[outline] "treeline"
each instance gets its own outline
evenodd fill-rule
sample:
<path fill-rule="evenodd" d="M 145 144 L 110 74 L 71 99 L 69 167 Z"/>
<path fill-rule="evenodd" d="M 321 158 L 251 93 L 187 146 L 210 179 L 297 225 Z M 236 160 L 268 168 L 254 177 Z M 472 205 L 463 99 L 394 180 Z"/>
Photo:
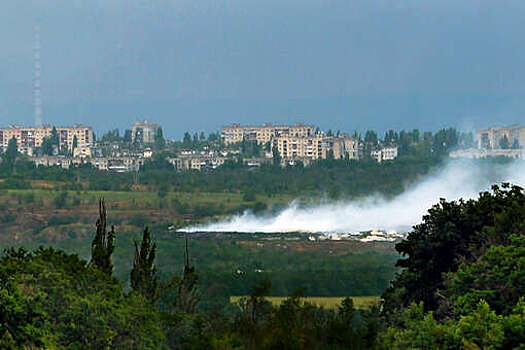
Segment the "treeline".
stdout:
<path fill-rule="evenodd" d="M 344 196 L 357 196 L 374 192 L 389 194 L 400 193 L 405 185 L 427 173 L 433 168 L 441 164 L 441 159 L 419 159 L 406 156 L 390 162 L 377 163 L 371 160 L 367 161 L 326 160 L 315 163 L 309 167 L 297 166 L 283 168 L 269 165 L 254 170 L 237 163 L 228 163 L 221 167 L 210 172 L 176 172 L 172 169 L 159 170 L 155 169 L 144 170 L 136 174 L 127 173 L 119 174 L 96 170 L 90 167 L 75 168 L 67 170 L 56 167 L 43 167 L 37 168 L 30 162 L 17 162 L 16 170 L 2 172 L 7 180 L 0 183 L 0 188 L 11 189 L 31 188 L 29 180 L 40 180 L 61 183 L 62 190 L 97 190 L 132 191 L 137 185 L 144 186 L 150 191 L 159 192 L 237 192 L 268 196 L 277 194 L 302 195 L 328 195 L 333 198 Z"/>

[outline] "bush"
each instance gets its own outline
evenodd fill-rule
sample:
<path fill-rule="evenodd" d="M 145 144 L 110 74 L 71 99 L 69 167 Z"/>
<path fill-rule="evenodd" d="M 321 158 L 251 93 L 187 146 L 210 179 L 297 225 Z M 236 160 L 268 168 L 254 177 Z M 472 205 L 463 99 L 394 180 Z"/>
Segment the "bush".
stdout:
<path fill-rule="evenodd" d="M 251 192 L 248 192 L 243 195 L 243 201 L 254 201 L 256 200 L 256 196 L 255 193 Z"/>

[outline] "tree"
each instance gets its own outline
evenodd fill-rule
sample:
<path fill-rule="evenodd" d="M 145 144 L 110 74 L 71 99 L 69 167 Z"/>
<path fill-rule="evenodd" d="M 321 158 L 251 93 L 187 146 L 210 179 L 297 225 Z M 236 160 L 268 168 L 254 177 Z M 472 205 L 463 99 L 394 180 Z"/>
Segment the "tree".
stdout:
<path fill-rule="evenodd" d="M 54 147 L 55 145 L 60 151 L 60 142 L 58 134 L 56 127 L 53 127 L 52 129 L 50 139 L 51 137 L 51 143 Z"/>
<path fill-rule="evenodd" d="M 177 297 L 175 301 L 175 309 L 189 314 L 192 314 L 196 312 L 197 306 L 199 301 L 199 297 L 197 289 L 198 277 L 195 270 L 195 267 L 191 266 L 190 263 L 188 245 L 188 240 L 186 236 L 185 245 L 185 264 L 184 268 L 183 277 L 179 282 L 178 287 L 178 293 Z"/>
<path fill-rule="evenodd" d="M 365 134 L 365 138 L 364 139 L 365 143 L 367 143 L 375 145 L 378 143 L 378 139 L 377 134 L 375 131 L 371 130 L 367 130 Z"/>
<path fill-rule="evenodd" d="M 518 139 L 516 139 L 518 138 L 514 139 L 514 141 L 512 145 L 512 149 L 518 149 L 520 148 L 520 144 Z"/>
<path fill-rule="evenodd" d="M 13 167 L 15 162 L 18 155 L 17 143 L 17 139 L 13 136 L 9 141 L 5 152 L 3 156 L 4 157 L 4 161 L 11 167 Z"/>
<path fill-rule="evenodd" d="M 521 296 L 525 294 L 525 271 L 523 267 L 525 263 L 525 237 L 515 235 L 510 238 L 510 245 L 502 245 L 492 246 L 479 258 L 473 264 L 463 264 L 459 267 L 457 272 L 448 274 L 443 294 L 449 298 L 456 314 L 468 314 L 475 310 L 480 299 L 484 300 L 499 314 L 509 314 Z"/>
<path fill-rule="evenodd" d="M 134 241 L 135 249 L 135 253 L 132 270 L 130 275 L 131 287 L 134 291 L 142 295 L 147 299 L 151 301 L 155 301 L 157 297 L 157 283 L 156 268 L 154 263 L 156 252 L 156 244 L 152 242 L 151 234 L 148 227 L 146 227 L 143 232 L 142 242 L 139 249 L 138 241 Z"/>
<path fill-rule="evenodd" d="M 220 135 L 218 135 L 218 133 L 213 132 L 208 135 L 208 141 L 213 142 L 214 142 L 220 139 Z"/>
<path fill-rule="evenodd" d="M 123 141 L 127 143 L 131 143 L 132 139 L 132 130 L 128 129 L 126 129 L 124 134 Z"/>
<path fill-rule="evenodd" d="M 75 150 L 78 146 L 78 140 L 76 134 L 73 139 L 72 148 L 72 153 L 74 156 L 74 152 Z"/>
<path fill-rule="evenodd" d="M 114 226 L 111 227 L 111 231 L 107 232 L 107 219 L 105 201 L 101 198 L 99 201 L 99 218 L 96 224 L 97 229 L 96 234 L 92 242 L 91 251 L 91 264 L 92 264 L 104 272 L 110 275 L 112 274 L 113 266 L 111 260 L 111 256 L 114 250 L 114 241 L 115 235 Z"/>
<path fill-rule="evenodd" d="M 278 147 L 273 147 L 272 150 L 273 160 L 273 164 L 275 165 L 279 165 L 280 167 L 281 161 L 281 156 L 277 148 Z"/>
<path fill-rule="evenodd" d="M 191 136 L 189 132 L 185 132 L 184 134 L 183 141 L 184 146 L 188 147 L 189 146 L 191 145 L 192 141 Z"/>
<path fill-rule="evenodd" d="M 525 231 L 523 215 L 525 208 L 525 194 L 522 188 L 505 184 L 501 187 L 493 185 L 492 192 L 481 192 L 478 199 L 466 201 L 462 200 L 448 202 L 443 199 L 429 210 L 422 223 L 415 226 L 406 239 L 396 245 L 396 250 L 405 257 L 398 260 L 396 266 L 404 268 L 383 296 L 385 301 L 384 310 L 386 314 L 402 306 L 407 306 L 413 302 L 424 302 L 425 310 L 437 310 L 443 297 L 439 291 L 444 289 L 444 273 L 457 272 L 460 262 L 471 263 L 482 254 L 486 246 L 492 244 L 509 244 L 511 235 Z"/>
<path fill-rule="evenodd" d="M 508 138 L 507 135 L 504 135 L 499 141 L 500 148 L 503 149 L 509 149 L 510 143 Z"/>
<path fill-rule="evenodd" d="M 53 145 L 50 137 L 44 137 L 42 142 L 41 149 L 41 153 L 45 155 L 49 155 L 49 156 L 53 155 Z"/>
<path fill-rule="evenodd" d="M 163 132 L 161 127 L 159 127 L 156 132 L 155 136 L 154 145 L 156 149 L 160 150 L 164 148 L 165 146 L 165 140 L 163 136 Z"/>
<path fill-rule="evenodd" d="M 205 133 L 201 131 L 199 138 L 201 142 L 205 141 L 206 139 Z"/>

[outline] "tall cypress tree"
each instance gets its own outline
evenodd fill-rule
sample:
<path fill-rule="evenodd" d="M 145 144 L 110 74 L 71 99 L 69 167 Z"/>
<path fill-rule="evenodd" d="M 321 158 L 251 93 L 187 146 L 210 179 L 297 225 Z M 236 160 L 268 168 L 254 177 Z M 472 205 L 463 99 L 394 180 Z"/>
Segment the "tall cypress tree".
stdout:
<path fill-rule="evenodd" d="M 157 282 L 156 269 L 154 263 L 156 251 L 156 244 L 152 242 L 151 235 L 148 227 L 146 227 L 143 232 L 142 243 L 141 241 L 140 249 L 137 241 L 134 242 L 135 246 L 135 253 L 132 270 L 130 276 L 132 289 L 143 296 L 152 301 L 156 300 L 157 296 Z"/>
<path fill-rule="evenodd" d="M 186 236 L 185 245 L 185 264 L 182 281 L 181 279 L 178 286 L 178 293 L 177 297 L 175 301 L 175 308 L 186 313 L 195 313 L 199 302 L 199 297 L 197 289 L 198 277 L 194 267 L 190 266 L 189 252 L 188 247 L 188 240 Z"/>
<path fill-rule="evenodd" d="M 107 221 L 105 201 L 102 197 L 99 201 L 99 218 L 96 224 L 97 231 L 92 243 L 91 256 L 91 264 L 108 274 L 112 275 L 113 266 L 111 260 L 111 256 L 114 250 L 114 241 L 115 235 L 114 226 L 111 227 L 111 231 L 107 232 Z"/>

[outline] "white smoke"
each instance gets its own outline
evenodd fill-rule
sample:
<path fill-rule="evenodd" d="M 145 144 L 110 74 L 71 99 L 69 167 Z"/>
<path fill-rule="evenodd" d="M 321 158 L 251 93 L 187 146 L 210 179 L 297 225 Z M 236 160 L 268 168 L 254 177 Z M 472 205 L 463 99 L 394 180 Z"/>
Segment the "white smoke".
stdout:
<path fill-rule="evenodd" d="M 249 212 L 234 216 L 225 221 L 184 228 L 184 232 L 260 232 L 264 233 L 307 232 L 352 232 L 376 229 L 388 231 L 405 232 L 419 222 L 428 209 L 442 198 L 449 200 L 476 198 L 480 191 L 488 190 L 493 182 L 509 182 L 521 186 L 525 186 L 525 162 L 519 161 L 506 165 L 478 166 L 475 162 L 465 161 L 451 161 L 444 169 L 416 184 L 409 185 L 405 192 L 390 200 L 377 195 L 356 201 L 339 201 L 307 207 L 300 207 L 297 202 L 293 202 L 290 206 L 276 215 L 264 217 L 256 216 Z"/>

